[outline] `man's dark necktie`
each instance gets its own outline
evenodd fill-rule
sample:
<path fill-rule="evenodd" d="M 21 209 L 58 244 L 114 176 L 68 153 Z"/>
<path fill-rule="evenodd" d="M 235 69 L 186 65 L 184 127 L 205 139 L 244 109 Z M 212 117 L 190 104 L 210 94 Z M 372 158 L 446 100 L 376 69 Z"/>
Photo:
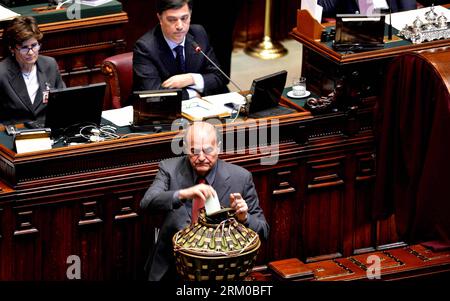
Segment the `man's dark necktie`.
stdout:
<path fill-rule="evenodd" d="M 185 73 L 186 71 L 185 60 L 183 52 L 183 46 L 179 45 L 174 48 L 174 49 L 176 53 L 176 59 L 178 70 L 181 73 Z"/>
<path fill-rule="evenodd" d="M 194 198 L 192 202 L 192 210 L 191 215 L 192 219 L 191 220 L 191 224 L 195 224 L 197 222 L 199 214 L 200 209 L 204 207 L 205 206 L 204 201 L 200 200 L 202 199 Z M 206 179 L 201 177 L 197 179 L 197 184 L 206 184 Z"/>

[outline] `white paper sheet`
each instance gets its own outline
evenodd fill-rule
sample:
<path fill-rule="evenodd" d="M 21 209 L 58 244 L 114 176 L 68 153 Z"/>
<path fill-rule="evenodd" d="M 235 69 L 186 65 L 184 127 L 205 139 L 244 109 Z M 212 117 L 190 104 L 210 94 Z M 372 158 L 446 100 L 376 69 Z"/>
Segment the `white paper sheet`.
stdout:
<path fill-rule="evenodd" d="M 245 103 L 245 97 L 240 94 L 236 92 L 229 92 L 231 93 L 217 94 L 218 95 L 205 96 L 201 99 L 203 99 L 213 104 L 222 105 L 222 106 L 226 103 L 234 103 L 238 105 L 244 105 Z"/>
<path fill-rule="evenodd" d="M 103 111 L 102 114 L 102 118 L 103 118 L 113 123 L 118 126 L 125 126 L 130 125 L 133 121 L 133 107 L 131 106 L 121 108 Z"/>
<path fill-rule="evenodd" d="M 317 4 L 317 0 L 302 0 L 301 3 L 301 9 L 304 10 L 308 10 L 313 17 L 320 23 L 321 23 L 322 14 L 323 10 L 323 7 Z"/>
<path fill-rule="evenodd" d="M 16 17 L 21 15 L 7 8 L 0 5 L 0 21 L 3 21 L 10 20 Z"/>
<path fill-rule="evenodd" d="M 52 149 L 52 142 L 50 138 L 51 137 L 42 137 L 40 138 L 20 139 L 16 139 L 15 142 L 16 147 L 16 151 L 18 154 L 37 151 L 46 150 Z"/>
<path fill-rule="evenodd" d="M 210 103 L 210 102 L 200 98 L 193 98 L 191 99 L 182 101 L 182 113 L 192 118 L 189 119 L 200 120 L 207 118 L 221 116 L 223 117 L 231 115 L 232 109 L 225 107 L 221 104 L 217 103 Z"/>

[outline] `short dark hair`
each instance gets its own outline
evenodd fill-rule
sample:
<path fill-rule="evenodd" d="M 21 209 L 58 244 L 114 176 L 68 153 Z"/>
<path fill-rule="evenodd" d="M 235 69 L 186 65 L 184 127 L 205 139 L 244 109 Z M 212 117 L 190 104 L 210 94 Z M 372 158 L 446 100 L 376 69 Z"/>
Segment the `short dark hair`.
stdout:
<path fill-rule="evenodd" d="M 44 36 L 40 30 L 36 21 L 33 17 L 29 16 L 18 16 L 9 22 L 4 32 L 4 36 L 5 42 L 7 47 L 13 48 L 17 45 L 21 45 L 23 42 L 28 40 L 32 38 L 36 38 L 36 40 L 40 42 Z"/>
<path fill-rule="evenodd" d="M 160 14 L 167 10 L 172 9 L 178 9 L 182 7 L 186 4 L 188 4 L 189 9 L 192 10 L 192 1 L 190 0 L 158 0 L 156 3 L 157 13 Z"/>

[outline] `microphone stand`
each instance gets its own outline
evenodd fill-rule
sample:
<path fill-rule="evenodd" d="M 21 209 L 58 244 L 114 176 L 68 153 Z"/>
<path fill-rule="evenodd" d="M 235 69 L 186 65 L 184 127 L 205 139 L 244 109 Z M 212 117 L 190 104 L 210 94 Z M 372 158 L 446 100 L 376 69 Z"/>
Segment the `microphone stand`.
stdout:
<path fill-rule="evenodd" d="M 227 74 L 222 71 L 220 67 L 211 60 L 203 51 L 199 46 L 195 46 L 195 50 L 196 52 L 200 52 L 216 69 L 220 71 L 222 75 L 226 77 L 241 93 L 242 91 L 242 90 Z"/>
<path fill-rule="evenodd" d="M 223 70 L 220 67 L 209 58 L 209 56 L 204 53 L 202 49 L 195 40 L 192 44 L 193 47 L 195 52 L 200 53 L 224 76 L 238 89 L 242 96 L 243 91 Z M 245 99 L 245 107 L 240 107 L 240 110 L 243 110 L 243 113 L 247 113 L 249 109 L 249 105 L 251 102 L 252 94 L 247 92 L 245 96 L 244 94 L 243 96 Z"/>

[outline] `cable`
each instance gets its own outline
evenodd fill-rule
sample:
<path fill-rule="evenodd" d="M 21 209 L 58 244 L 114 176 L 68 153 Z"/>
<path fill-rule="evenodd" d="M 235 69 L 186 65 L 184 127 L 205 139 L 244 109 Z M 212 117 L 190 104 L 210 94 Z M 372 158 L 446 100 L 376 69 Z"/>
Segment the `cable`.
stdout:
<path fill-rule="evenodd" d="M 236 120 L 239 116 L 242 105 L 238 105 L 238 109 L 235 111 L 237 111 L 236 115 L 232 120 L 231 122 L 235 122 Z"/>

